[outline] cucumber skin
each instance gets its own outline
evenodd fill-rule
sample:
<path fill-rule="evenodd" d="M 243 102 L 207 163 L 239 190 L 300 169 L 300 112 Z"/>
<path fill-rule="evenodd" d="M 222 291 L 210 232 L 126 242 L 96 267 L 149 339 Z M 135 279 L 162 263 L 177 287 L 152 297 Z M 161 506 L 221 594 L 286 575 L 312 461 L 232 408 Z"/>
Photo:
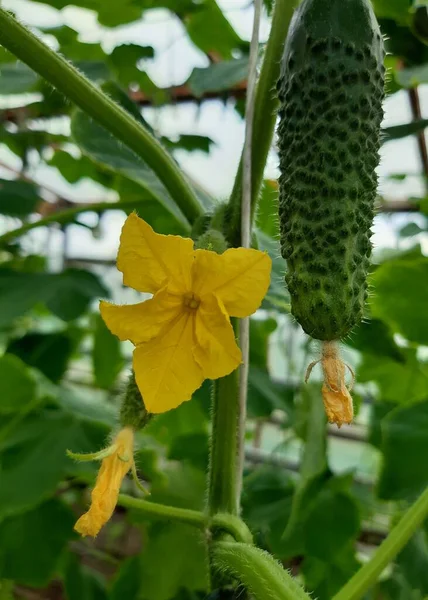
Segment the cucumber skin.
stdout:
<path fill-rule="evenodd" d="M 293 17 L 281 64 L 281 73 L 277 88 L 280 101 L 278 136 L 281 175 L 279 181 L 279 214 L 281 238 L 281 253 L 288 265 L 286 280 L 291 298 L 291 311 L 306 333 L 319 340 L 336 340 L 345 337 L 362 318 L 367 292 L 367 271 L 370 263 L 372 226 L 377 185 L 375 169 L 379 163 L 380 125 L 383 116 L 382 103 L 384 92 L 383 40 L 370 3 L 366 0 L 304 0 Z"/>

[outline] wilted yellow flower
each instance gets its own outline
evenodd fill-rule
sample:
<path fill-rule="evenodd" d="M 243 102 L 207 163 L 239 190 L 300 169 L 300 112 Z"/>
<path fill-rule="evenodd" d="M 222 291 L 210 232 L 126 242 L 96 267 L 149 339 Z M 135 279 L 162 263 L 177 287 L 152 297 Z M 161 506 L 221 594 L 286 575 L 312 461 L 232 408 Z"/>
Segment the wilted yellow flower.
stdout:
<path fill-rule="evenodd" d="M 110 446 L 101 452 L 90 455 L 83 455 L 69 454 L 78 460 L 90 460 L 102 458 L 102 463 L 98 473 L 95 486 L 91 494 L 91 505 L 89 509 L 75 524 L 75 530 L 83 536 L 96 536 L 104 524 L 111 518 L 116 505 L 122 481 L 127 472 L 131 469 L 135 470 L 133 454 L 134 434 L 132 428 L 126 427 L 119 432 Z"/>
<path fill-rule="evenodd" d="M 345 381 L 345 368 L 348 368 L 353 378 L 354 376 L 352 369 L 340 359 L 337 347 L 335 342 L 323 342 L 322 357 L 320 361 L 315 361 L 309 365 L 306 376 L 307 380 L 313 367 L 319 362 L 321 362 L 324 376 L 324 381 L 322 389 L 322 396 L 327 418 L 330 423 L 336 423 L 340 429 L 342 424 L 350 424 L 353 419 L 353 404 L 351 395 Z"/>
<path fill-rule="evenodd" d="M 177 236 L 156 234 L 148 224 L 134 213 L 127 218 L 122 230 L 117 266 L 123 274 L 124 284 L 142 292 L 154 293 L 153 298 L 135 305 L 119 306 L 103 301 L 100 305 L 101 314 L 109 330 L 122 340 L 131 340 L 135 346 L 133 364 L 137 383 L 148 411 L 152 413 L 161 413 L 176 407 L 190 398 L 206 378 L 214 379 L 227 375 L 239 366 L 242 359 L 229 316 L 245 317 L 255 312 L 260 305 L 269 285 L 271 261 L 267 254 L 257 250 L 240 248 L 227 250 L 222 254 L 194 248 L 193 240 Z"/>

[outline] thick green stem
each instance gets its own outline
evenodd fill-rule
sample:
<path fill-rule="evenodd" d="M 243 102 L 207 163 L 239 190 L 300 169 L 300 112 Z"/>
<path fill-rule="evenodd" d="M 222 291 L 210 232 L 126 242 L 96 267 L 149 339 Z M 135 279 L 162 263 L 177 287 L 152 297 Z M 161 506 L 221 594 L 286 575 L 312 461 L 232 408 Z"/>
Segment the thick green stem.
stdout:
<path fill-rule="evenodd" d="M 238 370 L 227 376 L 214 382 L 213 383 L 212 414 L 212 428 L 208 496 L 208 510 L 211 515 L 221 512 L 238 515 L 237 489 L 237 473 L 238 469 L 237 452 L 237 431 L 239 412 L 239 383 Z"/>
<path fill-rule="evenodd" d="M 274 131 L 276 119 L 277 98 L 275 89 L 279 74 L 281 57 L 286 36 L 293 12 L 299 0 L 276 0 L 273 15 L 270 35 L 265 50 L 264 58 L 257 86 L 253 126 L 252 145 L 252 153 L 251 212 L 253 218 L 262 183 L 264 170 Z M 241 237 L 241 209 L 243 176 L 242 178 L 243 157 L 241 157 L 230 200 L 232 208 L 232 217 L 228 237 L 230 245 L 239 245 Z"/>
<path fill-rule="evenodd" d="M 254 547 L 243 543 L 229 542 L 214 542 L 212 549 L 212 558 L 214 566 L 220 573 L 224 572 L 235 577 L 249 590 L 256 600 L 310 600 L 310 598 L 288 572 L 284 570 L 272 556 L 266 552 Z"/>
<path fill-rule="evenodd" d="M 399 553 L 428 516 L 428 487 L 405 514 L 399 522 L 392 530 L 376 551 L 372 559 L 361 568 L 334 597 L 333 600 L 358 600 L 364 597 L 368 590 L 373 586 L 384 569 Z"/>
<path fill-rule="evenodd" d="M 70 222 L 79 214 L 87 212 L 92 212 L 101 213 L 108 210 L 127 210 L 136 206 L 139 200 L 133 199 L 134 200 L 119 202 L 102 202 L 79 206 L 53 213 L 36 221 L 28 223 L 20 227 L 0 235 L 0 244 L 7 242 L 26 233 L 30 230 L 48 225 L 52 223 L 65 224 Z M 143 198 L 140 203 L 142 204 L 147 200 Z"/>
<path fill-rule="evenodd" d="M 45 79 L 143 159 L 160 178 L 183 213 L 191 223 L 203 212 L 201 205 L 190 186 L 173 159 L 153 136 L 127 112 L 82 75 L 78 70 L 61 56 L 49 48 L 9 13 L 0 7 L 0 43 Z"/>
<path fill-rule="evenodd" d="M 127 508 L 132 508 L 142 512 L 149 517 L 165 520 L 171 520 L 195 526 L 199 528 L 204 529 L 208 527 L 209 521 L 207 515 L 201 512 L 193 510 L 174 507 L 160 504 L 121 494 L 118 499 L 118 504 Z"/>
<path fill-rule="evenodd" d="M 210 518 L 206 513 L 198 511 L 174 507 L 132 497 L 124 494 L 120 494 L 118 500 L 118 505 L 140 511 L 150 518 L 161 520 L 169 520 L 188 524 L 197 528 L 204 530 L 209 528 L 229 534 L 236 540 L 248 544 L 252 544 L 252 535 L 245 523 L 238 517 L 228 514 L 219 513 Z"/>

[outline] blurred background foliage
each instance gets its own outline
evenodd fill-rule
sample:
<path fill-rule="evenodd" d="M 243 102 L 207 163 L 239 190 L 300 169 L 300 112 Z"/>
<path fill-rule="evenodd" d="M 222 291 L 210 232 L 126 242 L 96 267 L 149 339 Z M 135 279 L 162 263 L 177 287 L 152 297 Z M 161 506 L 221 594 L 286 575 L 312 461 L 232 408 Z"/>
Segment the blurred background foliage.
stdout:
<path fill-rule="evenodd" d="M 113 263 L 123 216 L 134 209 L 160 233 L 190 234 L 190 226 L 160 181 L 146 165 L 6 51 L 0 47 L 0 341 L 0 599 L 135 600 L 201 600 L 208 597 L 207 564 L 202 536 L 187 526 L 151 520 L 136 511 L 121 508 L 95 541 L 80 538 L 72 531 L 75 518 L 86 508 L 97 465 L 71 462 L 65 449 L 87 452 L 100 449 L 117 421 L 118 399 L 129 370 L 132 347 L 113 338 L 98 315 L 97 299 L 108 296 L 119 302 L 138 301 L 138 295 L 123 288 Z M 301 385 L 306 366 L 318 352 L 289 315 L 289 300 L 283 281 L 285 265 L 278 252 L 276 157 L 273 147 L 257 218 L 258 244 L 272 255 L 274 267 L 271 287 L 261 310 L 251 321 L 251 357 L 243 514 L 259 542 L 305 583 L 318 600 L 328 600 L 380 543 L 403 510 L 428 483 L 428 236 L 428 158 L 424 134 L 428 113 L 428 10 L 425 2 L 414 0 L 373 0 L 386 41 L 389 103 L 400 97 L 399 121 L 384 127 L 384 148 L 390 144 L 398 164 L 413 156 L 410 171 L 381 172 L 381 192 L 392 182 L 405 198 L 380 197 L 375 239 L 390 242 L 375 250 L 371 276 L 372 292 L 365 321 L 344 343 L 345 356 L 357 371 L 356 424 L 338 429 L 326 426 L 317 376 L 310 385 Z M 42 37 L 151 129 L 181 164 L 200 166 L 201 156 L 215 152 L 215 141 L 192 125 L 207 105 L 243 116 L 250 31 L 238 23 L 250 23 L 251 3 L 226 0 L 75 0 L 14 0 L 2 3 L 33 25 Z M 204 505 L 209 431 L 209 386 L 207 381 L 191 402 L 157 418 L 138 436 L 137 463 L 140 477 L 148 483 L 153 501 L 202 510 Z M 422 600 L 428 597 L 428 527 L 417 533 L 366 600 Z M 138 23 L 155 30 L 163 20 L 173 23 L 187 49 L 187 72 L 182 80 L 166 76 L 177 40 L 167 39 L 168 57 L 164 60 L 156 43 L 135 42 Z M 219 200 L 203 170 L 194 183 L 207 211 Z M 209 113 L 212 130 L 226 129 L 221 111 Z M 97 25 L 96 36 L 78 30 L 85 19 Z M 264 26 L 267 34 L 271 2 L 265 0 Z M 171 115 L 175 128 L 161 126 L 164 114 Z M 7 233 L 22 226 L 29 232 L 20 237 Z M 137 494 L 133 481 L 125 481 L 125 492 Z M 210 179 L 222 175 L 214 160 Z"/>

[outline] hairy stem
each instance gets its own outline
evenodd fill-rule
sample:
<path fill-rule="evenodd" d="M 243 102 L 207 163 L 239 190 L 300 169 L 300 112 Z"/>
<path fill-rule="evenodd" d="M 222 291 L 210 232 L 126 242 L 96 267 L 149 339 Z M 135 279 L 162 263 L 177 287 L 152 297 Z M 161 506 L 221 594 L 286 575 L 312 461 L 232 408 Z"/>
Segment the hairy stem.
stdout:
<path fill-rule="evenodd" d="M 213 382 L 212 403 L 212 427 L 208 495 L 208 512 L 213 515 L 219 512 L 238 515 L 237 488 L 237 431 L 239 412 L 239 397 L 238 372 L 234 371 L 230 375 Z"/>
<path fill-rule="evenodd" d="M 169 520 L 188 524 L 199 528 L 204 529 L 208 526 L 208 519 L 207 515 L 199 511 L 169 506 L 156 503 L 122 494 L 120 494 L 118 500 L 118 504 L 127 508 L 131 508 L 140 511 L 148 516 L 156 519 Z"/>
<path fill-rule="evenodd" d="M 264 170 L 274 131 L 276 116 L 277 99 L 275 89 L 279 74 L 282 51 L 294 8 L 298 4 L 298 0 L 276 0 L 273 15 L 271 29 L 264 56 L 256 91 L 252 141 L 251 215 L 253 219 L 262 183 Z M 243 156 L 241 156 L 238 170 L 230 199 L 232 214 L 228 238 L 231 245 L 238 245 L 241 238 L 241 211 L 243 176 Z"/>
<path fill-rule="evenodd" d="M 285 569 L 268 553 L 252 546 L 243 543 L 229 542 L 214 542 L 212 550 L 212 558 L 214 566 L 220 573 L 224 572 L 235 577 L 248 589 L 256 600 L 310 600 L 310 598 Z"/>
<path fill-rule="evenodd" d="M 245 139 L 243 153 L 243 171 L 241 213 L 241 246 L 245 248 L 251 248 L 251 233 L 252 229 L 251 206 L 252 160 L 252 143 L 255 101 L 255 95 L 257 76 L 257 63 L 259 43 L 259 34 L 262 6 L 262 0 L 254 0 L 254 15 L 253 28 L 250 49 L 245 118 L 246 125 L 245 132 Z M 249 365 L 250 333 L 250 319 L 248 317 L 240 320 L 239 339 L 242 355 L 242 364 L 240 368 L 239 395 L 239 413 L 237 438 L 238 444 L 237 454 L 238 460 L 236 492 L 238 507 L 242 490 L 242 478 L 244 463 L 244 453 L 247 410 L 247 400 Z"/>
<path fill-rule="evenodd" d="M 404 547 L 412 536 L 421 525 L 428 515 L 428 487 L 408 510 L 382 543 L 379 547 L 370 561 L 363 566 L 345 585 L 334 597 L 333 600 L 358 600 L 364 597 L 367 592 L 376 582 L 378 578 L 387 565 L 395 558 Z"/>
<path fill-rule="evenodd" d="M 7 242 L 26 233 L 30 230 L 48 225 L 52 223 L 65 224 L 73 221 L 74 217 L 82 213 L 91 212 L 101 213 L 108 210 L 127 210 L 136 206 L 139 200 L 133 199 L 134 200 L 119 202 L 102 202 L 78 206 L 51 214 L 34 222 L 27 223 L 20 227 L 7 232 L 0 236 L 0 244 Z M 147 200 L 143 197 L 141 201 L 142 204 Z"/>
<path fill-rule="evenodd" d="M 49 48 L 39 39 L 5 10 L 0 8 L 0 43 L 7 49 L 28 65 L 95 120 L 131 149 L 147 163 L 160 178 L 183 213 L 191 223 L 202 213 L 202 207 L 193 191 L 174 160 L 154 137 L 125 110 L 93 84 L 70 63 L 57 53 Z"/>
<path fill-rule="evenodd" d="M 200 511 L 174 507 L 132 497 L 124 494 L 120 494 L 118 500 L 118 505 L 140 511 L 149 517 L 158 520 L 169 520 L 184 523 L 195 527 L 204 530 L 209 528 L 229 534 L 236 540 L 243 543 L 252 544 L 252 535 L 245 523 L 238 517 L 228 514 L 219 513 L 211 517 Z"/>

